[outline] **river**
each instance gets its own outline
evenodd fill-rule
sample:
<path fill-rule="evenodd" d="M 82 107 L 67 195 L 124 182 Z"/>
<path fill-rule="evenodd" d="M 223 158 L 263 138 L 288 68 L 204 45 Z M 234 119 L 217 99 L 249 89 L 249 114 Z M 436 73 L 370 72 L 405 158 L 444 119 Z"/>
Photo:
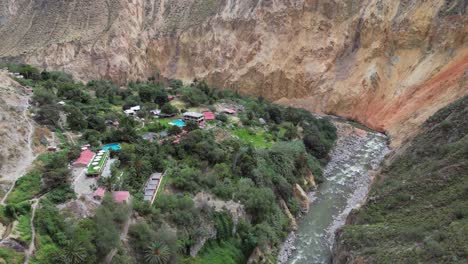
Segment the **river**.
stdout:
<path fill-rule="evenodd" d="M 311 205 L 309 212 L 300 220 L 298 229 L 295 233 L 291 233 L 282 248 L 277 263 L 303 264 L 329 263 L 331 259 L 331 249 L 333 245 L 335 231 L 344 224 L 347 216 L 353 208 L 358 207 L 365 199 L 372 180 L 370 172 L 377 169 L 388 150 L 386 136 L 380 133 L 358 129 L 346 123 L 336 121 L 339 133 L 339 138 L 331 155 L 331 159 L 324 170 L 324 182 L 320 184 L 316 192 L 310 194 Z"/>

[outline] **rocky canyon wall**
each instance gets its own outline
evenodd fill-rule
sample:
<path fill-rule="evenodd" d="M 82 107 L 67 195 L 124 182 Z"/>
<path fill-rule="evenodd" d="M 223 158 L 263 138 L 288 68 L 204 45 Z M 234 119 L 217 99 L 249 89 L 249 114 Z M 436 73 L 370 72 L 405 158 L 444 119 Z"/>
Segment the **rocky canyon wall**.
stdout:
<path fill-rule="evenodd" d="M 373 128 L 388 132 L 396 146 L 415 130 L 417 126 L 438 109 L 468 92 L 468 33 L 467 0 L 397 0 L 393 1 L 375 0 L 249 0 L 84 0 L 66 1 L 44 0 L 5 0 L 0 5 L 0 56 L 3 61 L 25 62 L 50 70 L 64 70 L 83 80 L 106 78 L 119 82 L 140 79 L 156 74 L 188 81 L 195 77 L 206 79 L 212 84 L 275 100 L 282 104 L 298 106 L 317 112 L 334 114 L 355 119 Z"/>

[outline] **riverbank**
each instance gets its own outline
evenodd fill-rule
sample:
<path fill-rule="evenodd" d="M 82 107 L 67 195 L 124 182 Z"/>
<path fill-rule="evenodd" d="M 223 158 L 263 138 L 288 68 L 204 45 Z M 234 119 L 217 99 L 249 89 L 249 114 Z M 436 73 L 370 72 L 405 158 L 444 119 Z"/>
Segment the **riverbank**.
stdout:
<path fill-rule="evenodd" d="M 310 194 L 311 206 L 310 212 L 304 216 L 300 221 L 298 230 L 288 236 L 278 256 L 278 263 L 325 263 L 330 261 L 331 253 L 335 231 L 344 224 L 347 216 L 352 209 L 358 207 L 365 199 L 372 180 L 372 171 L 377 169 L 388 150 L 387 145 L 388 141 L 385 135 L 356 127 L 348 122 L 340 120 L 333 120 L 338 130 L 339 138 L 331 155 L 331 159 L 324 171 L 324 181 L 315 192 Z"/>

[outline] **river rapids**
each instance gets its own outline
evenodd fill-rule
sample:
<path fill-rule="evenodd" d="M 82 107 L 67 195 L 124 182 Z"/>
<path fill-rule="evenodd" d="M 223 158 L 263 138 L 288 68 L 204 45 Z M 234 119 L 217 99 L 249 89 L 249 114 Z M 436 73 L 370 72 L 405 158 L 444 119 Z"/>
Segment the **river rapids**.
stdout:
<path fill-rule="evenodd" d="M 341 122 L 335 122 L 338 129 L 339 138 L 331 155 L 331 159 L 324 170 L 324 181 L 315 192 L 310 194 L 310 211 L 300 221 L 297 231 L 289 235 L 282 247 L 278 259 L 278 263 L 302 264 L 327 263 L 331 262 L 331 249 L 333 245 L 335 231 L 345 223 L 346 218 L 352 209 L 360 206 L 366 198 L 372 179 L 371 172 L 378 168 L 388 150 L 386 136 L 377 132 L 361 130 L 349 124 Z"/>

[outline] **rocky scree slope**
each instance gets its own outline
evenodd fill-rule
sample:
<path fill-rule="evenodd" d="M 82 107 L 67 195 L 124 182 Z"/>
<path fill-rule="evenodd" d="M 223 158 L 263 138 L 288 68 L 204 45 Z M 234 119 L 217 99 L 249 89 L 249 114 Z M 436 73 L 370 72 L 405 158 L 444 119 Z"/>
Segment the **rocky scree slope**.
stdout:
<path fill-rule="evenodd" d="M 33 122 L 28 113 L 28 103 L 29 97 L 24 91 L 24 87 L 19 84 L 10 78 L 6 71 L 0 70 L 0 200 L 14 181 L 15 181 L 25 173 L 34 159 L 34 152 L 32 138 L 32 134 L 35 128 Z"/>
<path fill-rule="evenodd" d="M 299 106 L 317 112 L 329 113 L 351 118 L 380 131 L 389 132 L 395 147 L 415 132 L 417 127 L 433 113 L 467 92 L 468 60 L 468 31 L 467 2 L 463 0 L 430 0 L 426 1 L 404 0 L 387 1 L 381 0 L 292 0 L 276 1 L 254 0 L 250 1 L 228 0 L 85 0 L 76 1 L 34 0 L 4 0 L 0 5 L 0 56 L 3 61 L 25 62 L 48 69 L 68 71 L 83 80 L 106 78 L 121 81 L 141 79 L 155 75 L 190 80 L 195 77 L 206 79 L 212 84 L 266 97 L 284 104 Z"/>
<path fill-rule="evenodd" d="M 367 202 L 362 208 L 350 214 L 347 219 L 348 225 L 337 233 L 333 263 L 467 263 L 468 256 L 468 202 L 466 198 L 468 193 L 468 125 L 468 95 L 449 106 L 439 111 L 425 122 L 422 127 L 422 133 L 416 136 L 401 153 L 395 154 L 382 169 L 371 191 Z"/>

